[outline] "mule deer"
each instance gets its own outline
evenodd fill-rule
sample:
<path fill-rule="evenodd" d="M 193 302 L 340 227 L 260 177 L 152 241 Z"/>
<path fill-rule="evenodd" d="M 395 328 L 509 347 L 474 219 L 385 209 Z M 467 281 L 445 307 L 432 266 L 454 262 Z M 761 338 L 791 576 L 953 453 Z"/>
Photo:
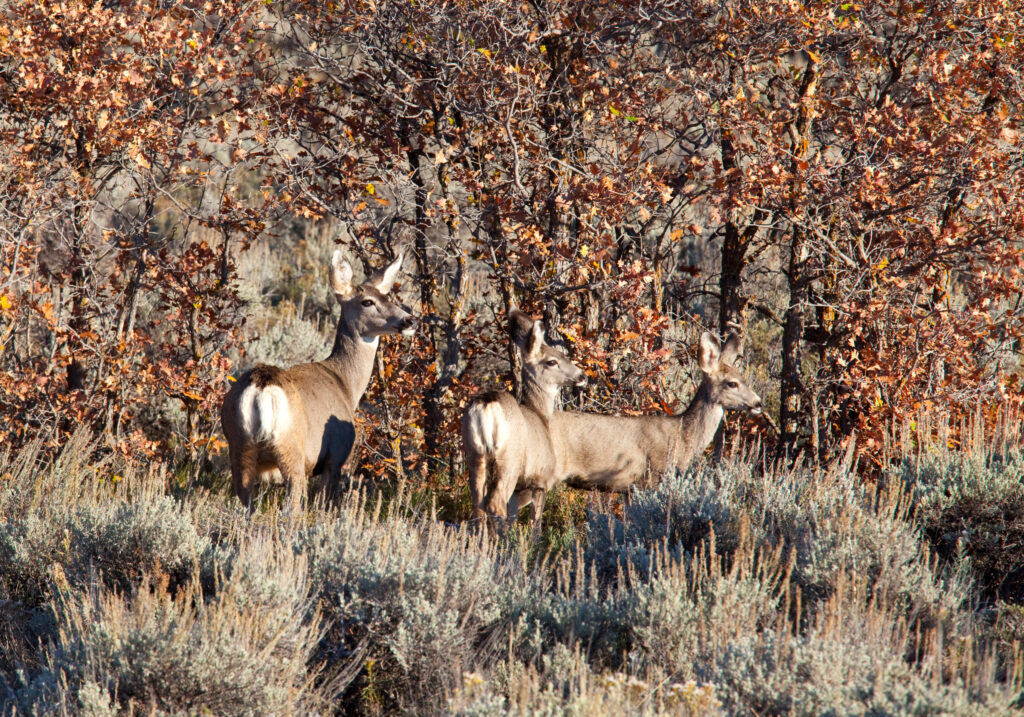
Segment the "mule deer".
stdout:
<path fill-rule="evenodd" d="M 469 469 L 470 488 L 475 520 L 489 515 L 495 518 L 514 520 L 521 505 L 533 502 L 533 531 L 539 533 L 545 493 L 556 483 L 556 457 L 551 443 L 549 425 L 560 386 L 585 385 L 586 377 L 582 370 L 571 363 L 563 352 L 546 344 L 542 324 L 516 310 L 510 314 L 513 338 L 523 357 L 522 377 L 523 400 L 520 404 L 506 391 L 487 392 L 475 398 L 463 414 L 462 423 L 463 446 Z"/>
<path fill-rule="evenodd" d="M 331 355 L 323 361 L 301 364 L 286 369 L 260 364 L 245 374 L 226 395 L 221 410 L 222 425 L 228 442 L 234 492 L 250 510 L 253 491 L 258 479 L 272 477 L 277 470 L 290 489 L 292 509 L 297 512 L 303 505 L 308 480 L 314 473 L 322 472 L 328 492 L 334 489 L 355 441 L 353 417 L 371 376 L 380 335 L 414 332 L 417 320 L 404 308 L 387 298 L 402 264 L 402 254 L 374 278 L 354 287 L 351 265 L 336 250 L 331 263 L 331 286 L 342 308 Z"/>
<path fill-rule="evenodd" d="M 557 473 L 570 487 L 624 493 L 641 478 L 648 469 L 659 475 L 673 469 L 684 470 L 711 442 L 726 410 L 741 410 L 760 414 L 762 403 L 760 397 L 749 388 L 734 364 L 742 352 L 743 337 L 739 331 L 732 331 L 723 345 L 711 334 L 706 332 L 701 336 L 698 360 L 704 378 L 687 410 L 678 416 L 612 416 L 566 411 L 555 412 L 551 418 L 552 442 L 559 459 Z"/>

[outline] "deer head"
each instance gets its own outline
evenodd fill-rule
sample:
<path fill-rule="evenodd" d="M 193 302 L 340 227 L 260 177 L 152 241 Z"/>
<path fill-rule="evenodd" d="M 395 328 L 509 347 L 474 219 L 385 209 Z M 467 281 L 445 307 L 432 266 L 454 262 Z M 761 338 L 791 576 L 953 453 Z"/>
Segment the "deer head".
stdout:
<path fill-rule="evenodd" d="M 718 404 L 727 410 L 737 410 L 748 411 L 756 415 L 762 412 L 762 400 L 747 384 L 741 373 L 734 367 L 737 360 L 742 357 L 743 345 L 743 334 L 734 328 L 727 337 L 725 344 L 720 344 L 717 338 L 709 332 L 704 332 L 701 337 L 698 357 L 700 368 L 704 376 L 704 382 L 710 401 Z"/>
<path fill-rule="evenodd" d="M 513 339 L 523 355 L 523 373 L 524 383 L 531 383 L 544 389 L 556 390 L 561 387 L 574 386 L 581 387 L 586 384 L 586 374 L 571 362 L 565 352 L 546 343 L 543 325 L 520 311 L 514 309 L 511 315 Z"/>
<path fill-rule="evenodd" d="M 411 336 L 418 322 L 405 307 L 387 298 L 387 294 L 391 291 L 403 260 L 403 254 L 399 254 L 397 258 L 381 272 L 359 285 L 353 285 L 353 270 L 348 261 L 344 259 L 340 251 L 335 251 L 332 260 L 331 282 L 333 290 L 341 305 L 341 320 L 355 333 L 366 342 L 374 342 L 380 335 L 400 333 Z"/>

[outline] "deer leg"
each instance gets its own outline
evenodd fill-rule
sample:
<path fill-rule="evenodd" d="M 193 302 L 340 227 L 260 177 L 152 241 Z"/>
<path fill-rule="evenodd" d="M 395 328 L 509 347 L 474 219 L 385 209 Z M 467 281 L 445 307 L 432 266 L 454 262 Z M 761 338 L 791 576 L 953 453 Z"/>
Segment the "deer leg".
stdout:
<path fill-rule="evenodd" d="M 339 463 L 333 475 L 328 477 L 333 482 L 331 487 L 335 494 L 328 494 L 337 499 L 339 490 L 351 491 L 356 483 L 356 469 L 361 463 L 364 434 L 362 429 L 357 427 L 353 431 L 353 444 L 344 460 Z M 345 488 L 340 488 L 341 484 Z"/>
<path fill-rule="evenodd" d="M 304 460 L 301 456 L 279 455 L 277 462 L 290 494 L 290 507 L 294 517 L 299 515 L 304 511 L 307 488 L 307 480 Z"/>
<path fill-rule="evenodd" d="M 487 458 L 482 455 L 467 455 L 467 464 L 469 476 L 470 495 L 473 508 L 470 519 L 477 520 L 485 517 L 484 503 L 487 472 L 486 468 Z"/>
<path fill-rule="evenodd" d="M 510 526 L 518 520 L 519 513 L 521 509 L 530 503 L 531 499 L 531 491 L 527 490 L 519 490 L 514 492 L 508 500 L 506 508 L 507 519 Z"/>
<path fill-rule="evenodd" d="M 536 489 L 532 491 L 532 533 L 534 541 L 541 539 L 542 517 L 543 509 L 546 497 L 546 492 L 542 489 Z"/>
<path fill-rule="evenodd" d="M 632 497 L 633 491 L 628 487 L 623 493 L 624 503 L 625 507 L 631 506 L 632 502 Z"/>
<path fill-rule="evenodd" d="M 492 488 L 485 499 L 483 509 L 484 514 L 493 519 L 495 523 L 504 523 L 507 516 L 507 508 L 505 502 L 501 500 L 500 496 L 494 494 L 497 492 Z"/>
<path fill-rule="evenodd" d="M 258 479 L 256 460 L 256 448 L 248 445 L 243 445 L 235 449 L 229 449 L 233 488 L 236 495 L 247 509 L 252 512 L 254 507 L 252 498 L 254 488 Z"/>
<path fill-rule="evenodd" d="M 517 480 L 518 471 L 508 466 L 503 466 L 498 461 L 493 464 L 497 469 L 497 476 L 492 481 L 488 489 L 484 504 L 484 511 L 493 518 L 495 523 L 504 524 L 506 529 L 517 518 L 517 513 L 508 513 L 508 507 L 513 505 L 512 497 L 515 492 L 515 487 Z"/>
<path fill-rule="evenodd" d="M 329 456 L 325 463 L 325 467 L 322 475 L 323 493 L 325 504 L 332 501 L 337 501 L 340 495 L 340 491 L 341 475 L 343 470 L 343 466 L 341 462 L 337 461 Z"/>

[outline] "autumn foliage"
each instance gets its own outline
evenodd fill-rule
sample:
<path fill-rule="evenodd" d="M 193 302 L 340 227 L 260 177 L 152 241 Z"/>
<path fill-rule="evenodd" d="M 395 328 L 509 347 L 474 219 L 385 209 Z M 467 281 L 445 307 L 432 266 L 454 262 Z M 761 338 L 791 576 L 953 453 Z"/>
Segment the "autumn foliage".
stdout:
<path fill-rule="evenodd" d="M 594 380 L 568 399 L 588 411 L 646 413 L 677 410 L 690 394 L 687 372 L 697 331 L 743 322 L 751 335 L 750 372 L 782 428 L 777 442 L 760 422 L 746 425 L 787 454 L 829 458 L 851 448 L 868 463 L 880 460 L 886 427 L 925 408 L 956 415 L 994 415 L 1020 399 L 1024 198 L 1021 133 L 1024 13 L 1015 2 L 746 3 L 718 2 L 305 2 L 35 2 L 12 0 L 0 12 L 0 371 L 1 441 L 14 447 L 38 436 L 56 446 L 81 423 L 92 426 L 113 450 L 135 456 L 169 451 L 191 462 L 221 448 L 215 415 L 230 374 L 248 364 L 241 351 L 253 337 L 239 292 L 238 259 L 254 246 L 285 247 L 307 226 L 327 226 L 365 268 L 408 248 L 404 295 L 426 320 L 415 340 L 385 344 L 364 418 L 366 465 L 379 472 L 458 470 L 457 417 L 475 389 L 515 378 L 502 318 L 513 303 L 540 316 Z"/>

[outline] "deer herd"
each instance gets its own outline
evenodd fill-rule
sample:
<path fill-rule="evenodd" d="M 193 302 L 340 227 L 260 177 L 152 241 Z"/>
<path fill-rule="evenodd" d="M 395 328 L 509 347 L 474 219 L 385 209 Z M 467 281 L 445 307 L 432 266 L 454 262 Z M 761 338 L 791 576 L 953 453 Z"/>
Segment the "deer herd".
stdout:
<path fill-rule="evenodd" d="M 559 388 L 586 384 L 586 374 L 560 349 L 547 343 L 542 323 L 514 309 L 509 317 L 512 340 L 522 356 L 522 400 L 505 391 L 489 391 L 473 398 L 462 417 L 462 433 L 474 519 L 514 521 L 522 508 L 532 504 L 533 532 L 538 535 L 546 493 L 561 482 L 578 489 L 626 493 L 646 475 L 655 477 L 686 468 L 711 443 L 726 410 L 761 413 L 761 399 L 746 383 L 736 367 L 744 345 L 741 331 L 735 327 L 722 344 L 708 331 L 701 336 L 698 357 L 702 380 L 688 408 L 679 416 L 615 416 L 559 410 Z M 365 282 L 354 286 L 352 266 L 336 250 L 331 261 L 331 286 L 342 308 L 332 350 L 326 360 L 283 368 L 259 364 L 239 378 L 225 397 L 220 415 L 228 443 L 234 493 L 251 510 L 258 481 L 284 482 L 288 487 L 292 511 L 302 510 L 310 477 L 321 474 L 328 495 L 337 489 L 342 470 L 356 442 L 354 415 L 371 377 L 380 335 L 414 333 L 418 321 L 407 309 L 388 297 L 402 264 L 403 255 Z"/>

